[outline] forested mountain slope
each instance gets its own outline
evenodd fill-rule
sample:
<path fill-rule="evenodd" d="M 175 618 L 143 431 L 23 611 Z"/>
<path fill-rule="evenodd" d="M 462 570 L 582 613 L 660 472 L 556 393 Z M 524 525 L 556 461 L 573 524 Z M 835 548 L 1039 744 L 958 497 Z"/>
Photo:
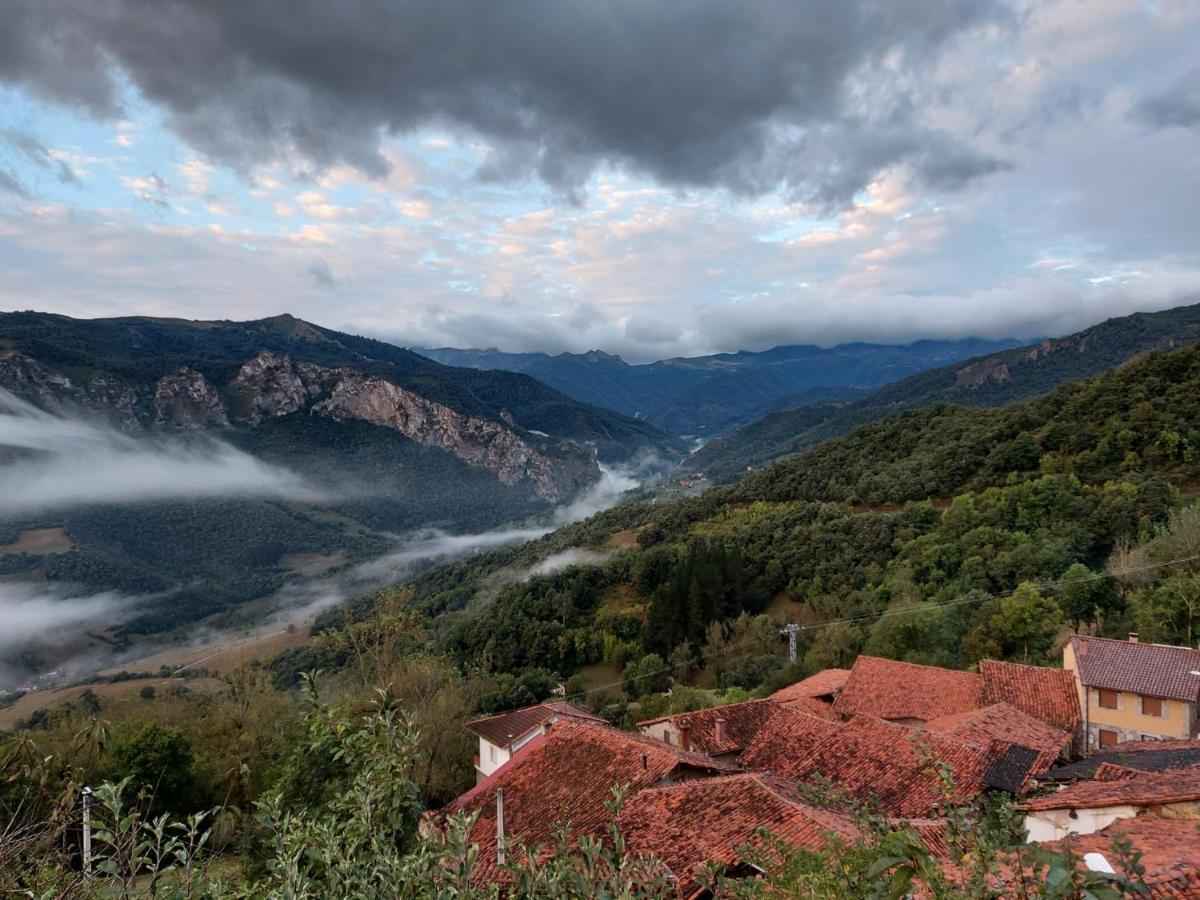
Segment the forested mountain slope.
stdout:
<path fill-rule="evenodd" d="M 671 459 L 681 452 L 678 441 L 647 423 L 574 401 L 527 376 L 446 367 L 392 345 L 315 326 L 289 316 L 246 322 L 202 322 L 141 318 L 86 320 L 29 312 L 0 314 L 0 479 L 17 479 L 15 465 L 49 483 L 118 477 L 123 487 L 83 492 L 105 494 L 104 502 L 76 501 L 68 488 L 46 502 L 20 482 L 21 502 L 0 495 L 0 580 L 18 583 L 27 592 L 61 584 L 83 594 L 113 590 L 123 597 L 122 631 L 159 631 L 275 593 L 300 571 L 321 573 L 379 553 L 394 543 L 394 533 L 424 528 L 475 532 L 540 514 L 590 488 L 601 476 L 598 461 L 620 463 L 647 454 Z M 221 491 L 210 486 L 241 467 L 242 487 Z M 191 489 L 176 485 L 168 473 L 182 468 L 198 475 Z M 261 491 L 261 480 L 301 485 L 303 490 Z"/>
<path fill-rule="evenodd" d="M 1014 345 L 1015 339 L 992 341 L 973 338 L 953 341 L 920 341 L 903 346 L 854 343 L 825 348 L 801 345 L 783 346 L 760 352 L 745 351 L 698 357 L 679 357 L 633 366 L 616 356 L 598 351 L 581 354 L 504 353 L 496 350 L 422 349 L 417 352 L 446 364 L 526 373 L 579 400 L 640 417 L 677 435 L 714 435 L 773 410 L 851 397 L 919 371 Z"/>
<path fill-rule="evenodd" d="M 1041 395 L 1067 380 L 1092 376 L 1146 352 L 1190 345 L 1200 338 L 1200 304 L 1154 313 L 1142 313 L 1111 319 L 1070 336 L 979 356 L 962 363 L 921 372 L 886 386 L 855 402 L 806 407 L 774 413 L 703 447 L 685 462 L 686 469 L 703 472 L 718 484 L 734 480 L 746 472 L 748 466 L 759 466 L 889 415 L 942 402 L 980 406 L 996 406 Z"/>
<path fill-rule="evenodd" d="M 847 664 L 860 652 L 961 667 L 983 657 L 1053 663 L 1056 639 L 1068 625 L 1112 633 L 1139 629 L 1147 640 L 1188 642 L 1200 628 L 1196 547 L 1200 545 L 1200 515 L 1180 504 L 1200 480 L 1200 351 L 1190 348 L 1147 356 L 1087 381 L 1065 385 L 1037 401 L 998 409 L 937 406 L 869 425 L 764 470 L 742 483 L 687 500 L 616 508 L 530 544 L 435 569 L 412 582 L 413 602 L 429 616 L 439 645 L 464 663 L 478 659 L 516 679 L 569 677 L 602 665 L 626 672 L 626 702 L 674 679 L 750 689 L 768 683 L 786 668 L 777 628 L 784 619 L 803 623 L 801 671 Z M 561 558 L 572 547 L 608 555 L 539 576 L 538 561 Z M 278 663 L 285 672 L 320 661 L 304 654 Z"/>

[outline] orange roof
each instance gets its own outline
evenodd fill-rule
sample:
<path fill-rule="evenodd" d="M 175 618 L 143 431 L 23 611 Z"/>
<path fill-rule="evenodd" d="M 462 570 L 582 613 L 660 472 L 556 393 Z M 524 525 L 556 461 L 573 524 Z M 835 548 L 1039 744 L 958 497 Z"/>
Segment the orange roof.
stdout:
<path fill-rule="evenodd" d="M 1066 670 L 989 660 L 980 662 L 980 673 L 983 679 L 983 699 L 986 704 L 1006 703 L 1054 727 L 1073 734 L 1081 719 L 1079 700 L 1074 676 Z"/>
<path fill-rule="evenodd" d="M 833 668 L 824 670 L 780 690 L 771 695 L 771 699 L 785 704 L 802 698 L 815 698 L 835 695 L 841 690 L 850 674 L 848 669 Z"/>
<path fill-rule="evenodd" d="M 565 717 L 603 724 L 606 720 L 561 701 L 551 701 L 468 722 L 465 727 L 494 745 L 506 748 L 546 722 Z"/>
<path fill-rule="evenodd" d="M 791 846 L 818 851 L 828 846 L 829 832 L 850 840 L 859 833 L 847 816 L 817 807 L 808 802 L 790 781 L 766 773 L 745 773 L 643 790 L 628 799 L 620 817 L 620 827 L 630 850 L 663 861 L 675 877 L 680 895 L 689 896 L 698 886 L 707 861 L 713 860 L 727 867 L 740 861 L 739 846 L 759 844 L 758 830 L 766 828 Z"/>
<path fill-rule="evenodd" d="M 529 844 L 550 845 L 555 838 L 555 825 L 570 822 L 572 836 L 598 833 L 610 819 L 605 803 L 611 799 L 612 786 L 621 785 L 635 790 L 689 777 L 702 777 L 739 771 L 736 767 L 698 754 L 684 752 L 664 742 L 593 723 L 562 719 L 546 735 L 539 735 L 485 780 L 441 810 L 443 815 L 476 811 L 480 814 L 468 836 L 480 849 L 477 877 L 482 880 L 495 880 L 500 876 L 496 864 L 496 789 L 504 788 L 505 834 Z"/>
<path fill-rule="evenodd" d="M 844 715 L 864 714 L 890 720 L 911 720 L 926 721 L 978 708 L 983 705 L 983 680 L 979 674 L 903 662 L 863 655 L 858 657 L 845 684 L 833 705 L 835 711 Z"/>
<path fill-rule="evenodd" d="M 769 726 L 761 731 L 739 757 L 739 764 L 745 768 L 789 774 L 796 761 L 805 756 L 814 745 L 830 737 L 843 727 L 841 723 L 809 715 L 786 706 L 783 711 L 773 719 Z"/>
<path fill-rule="evenodd" d="M 1120 872 L 1120 861 L 1112 852 L 1113 840 L 1120 836 L 1128 837 L 1136 851 L 1141 853 L 1140 863 L 1145 869 L 1142 880 L 1150 890 L 1149 898 L 1200 898 L 1200 823 L 1195 820 L 1161 818 L 1153 816 L 1139 816 L 1134 818 L 1119 820 L 1092 834 L 1073 836 L 1069 839 L 1076 856 L 1081 858 L 1088 853 L 1101 853 L 1114 869 Z M 1063 839 L 1046 844 L 1052 847 L 1062 847 Z"/>
<path fill-rule="evenodd" d="M 1096 780 L 1077 782 L 1051 794 L 1026 801 L 1019 808 L 1028 811 L 1092 808 L 1122 805 L 1151 806 L 1200 800 L 1200 767 L 1196 767 L 1158 772 L 1144 772 L 1106 763 L 1098 769 Z"/>
<path fill-rule="evenodd" d="M 637 726 L 642 727 L 666 721 L 672 722 L 676 728 L 686 728 L 688 732 L 688 748 L 697 752 L 714 755 L 739 751 L 748 746 L 759 732 L 783 707 L 771 699 L 761 699 L 727 705 L 639 722 Z M 718 720 L 723 720 L 723 738 L 718 739 Z"/>
<path fill-rule="evenodd" d="M 1050 769 L 1072 741 L 1071 735 L 1047 724 L 1006 703 L 997 703 L 982 708 L 936 719 L 925 723 L 925 730 L 930 733 L 983 745 L 992 740 L 998 740 L 1034 750 L 1037 754 L 1037 761 L 1029 774 L 1036 775 Z"/>
<path fill-rule="evenodd" d="M 861 801 L 876 800 L 889 816 L 920 817 L 934 815 L 943 803 L 939 779 L 933 764 L 939 761 L 949 766 L 954 780 L 953 804 L 967 803 L 988 787 L 996 777 L 1022 784 L 1033 753 L 1023 768 L 1008 757 L 1010 744 L 993 740 L 982 746 L 966 741 L 925 734 L 916 729 L 861 715 L 838 727 L 813 718 L 820 725 L 805 724 L 811 731 L 801 737 L 800 746 L 792 750 L 787 735 L 772 735 L 775 725 L 765 731 L 740 759 L 746 767 L 765 768 L 801 781 L 825 776 Z M 1021 769 L 1017 778 L 999 768 L 1013 765 Z"/>

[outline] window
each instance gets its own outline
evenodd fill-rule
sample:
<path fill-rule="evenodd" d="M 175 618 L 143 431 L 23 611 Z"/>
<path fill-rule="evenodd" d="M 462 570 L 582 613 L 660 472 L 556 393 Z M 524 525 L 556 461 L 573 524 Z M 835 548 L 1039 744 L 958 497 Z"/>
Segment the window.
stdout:
<path fill-rule="evenodd" d="M 1163 717 L 1163 708 L 1162 699 L 1153 697 L 1141 697 L 1142 714 L 1146 716 Z"/>
<path fill-rule="evenodd" d="M 1103 729 L 1098 730 L 1098 742 L 1100 748 L 1107 748 L 1116 746 L 1118 743 L 1118 735 L 1116 732 Z"/>
<path fill-rule="evenodd" d="M 1099 695 L 1098 704 L 1100 708 L 1114 710 L 1118 709 L 1118 692 L 1110 690 L 1100 689 L 1098 692 Z"/>
<path fill-rule="evenodd" d="M 489 745 L 489 753 L 491 762 L 495 762 L 497 757 L 497 749 L 495 745 Z"/>

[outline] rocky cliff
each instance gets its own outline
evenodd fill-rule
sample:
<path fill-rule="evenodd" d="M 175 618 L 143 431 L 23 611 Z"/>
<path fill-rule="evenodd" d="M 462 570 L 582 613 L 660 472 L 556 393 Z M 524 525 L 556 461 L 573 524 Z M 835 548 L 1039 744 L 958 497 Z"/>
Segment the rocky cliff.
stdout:
<path fill-rule="evenodd" d="M 591 450 L 570 440 L 550 441 L 530 435 L 509 419 L 504 422 L 465 414 L 382 378 L 347 367 L 324 367 L 305 362 L 294 362 L 286 355 L 264 351 L 244 363 L 228 383 L 216 387 L 200 372 L 186 366 L 151 383 L 132 384 L 101 372 L 73 376 L 14 351 L 0 358 L 0 386 L 41 408 L 60 413 L 83 408 L 101 412 L 124 429 L 175 428 L 196 430 L 232 427 L 257 428 L 270 419 L 294 414 L 322 416 L 339 422 L 360 421 L 393 430 L 420 444 L 446 451 L 473 466 L 491 471 L 504 485 L 526 484 L 541 498 L 553 503 L 598 480 L 600 472 Z"/>

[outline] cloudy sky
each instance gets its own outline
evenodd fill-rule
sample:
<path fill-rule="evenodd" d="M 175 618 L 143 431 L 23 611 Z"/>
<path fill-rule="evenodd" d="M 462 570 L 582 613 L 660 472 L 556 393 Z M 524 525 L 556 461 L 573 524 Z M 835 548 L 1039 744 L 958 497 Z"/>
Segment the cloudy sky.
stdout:
<path fill-rule="evenodd" d="M 678 0 L 475 0 L 8 0 L 0 51 L 0 309 L 44 309 L 82 316 L 139 314 L 241 319 L 287 312 L 324 324 L 413 344 L 579 351 L 598 346 L 635 360 L 798 342 L 1059 334 L 1112 315 L 1200 300 L 1200 4 L 1192 0 L 863 0 Z"/>

